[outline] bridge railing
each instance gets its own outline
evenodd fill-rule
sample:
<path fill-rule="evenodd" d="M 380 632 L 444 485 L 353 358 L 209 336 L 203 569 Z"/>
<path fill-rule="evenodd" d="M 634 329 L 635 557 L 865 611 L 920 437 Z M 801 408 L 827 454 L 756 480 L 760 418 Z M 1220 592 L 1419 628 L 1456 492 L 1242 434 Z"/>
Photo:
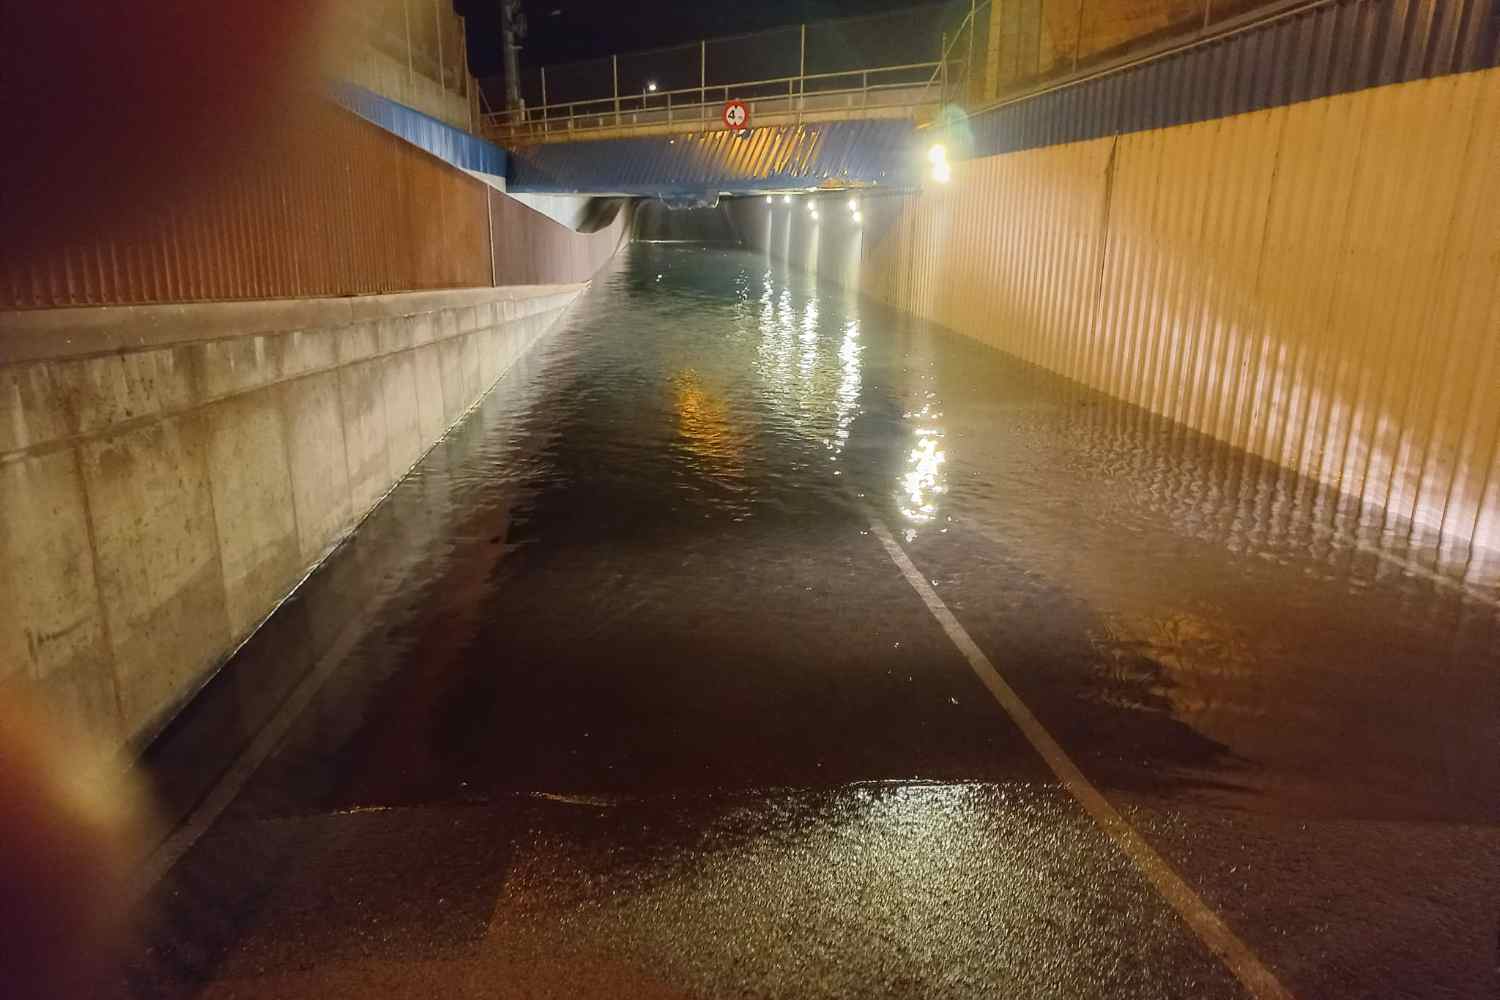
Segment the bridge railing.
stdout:
<path fill-rule="evenodd" d="M 553 103 L 483 116 L 484 133 L 501 143 L 560 141 L 636 133 L 705 130 L 724 127 L 720 115 L 729 100 L 742 100 L 748 108 L 750 126 L 865 117 L 918 117 L 937 111 L 950 97 L 950 89 L 964 77 L 964 61 L 951 59 L 824 73 L 805 74 L 665 90 L 646 89 L 639 93 Z"/>

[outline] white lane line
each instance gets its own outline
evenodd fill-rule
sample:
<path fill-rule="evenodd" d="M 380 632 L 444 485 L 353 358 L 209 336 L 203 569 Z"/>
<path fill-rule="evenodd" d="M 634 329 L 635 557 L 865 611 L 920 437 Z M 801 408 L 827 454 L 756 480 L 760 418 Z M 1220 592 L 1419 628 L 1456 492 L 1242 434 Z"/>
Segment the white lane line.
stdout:
<path fill-rule="evenodd" d="M 887 553 L 988 690 L 1068 790 L 1204 943 L 1254 996 L 1263 1000 L 1290 1000 L 1291 994 L 1238 936 L 1205 903 L 1143 839 L 1088 780 L 1016 694 L 911 561 L 880 518 L 869 515 L 871 527 Z"/>

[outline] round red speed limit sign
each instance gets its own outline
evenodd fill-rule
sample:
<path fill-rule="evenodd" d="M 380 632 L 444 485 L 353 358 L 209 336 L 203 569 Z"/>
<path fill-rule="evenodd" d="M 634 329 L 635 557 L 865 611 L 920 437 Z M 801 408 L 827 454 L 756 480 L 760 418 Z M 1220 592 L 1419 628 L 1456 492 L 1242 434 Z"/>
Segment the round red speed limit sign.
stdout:
<path fill-rule="evenodd" d="M 732 131 L 737 131 L 747 128 L 750 116 L 748 107 L 745 102 L 735 99 L 726 102 L 722 112 L 722 119 L 726 128 Z"/>

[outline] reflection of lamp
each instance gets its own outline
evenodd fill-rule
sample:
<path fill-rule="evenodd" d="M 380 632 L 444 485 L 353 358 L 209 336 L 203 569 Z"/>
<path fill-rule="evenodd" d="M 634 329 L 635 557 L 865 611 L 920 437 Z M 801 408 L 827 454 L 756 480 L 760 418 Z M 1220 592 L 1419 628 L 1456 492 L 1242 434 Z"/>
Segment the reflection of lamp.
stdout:
<path fill-rule="evenodd" d="M 791 194 L 785 194 L 782 198 L 783 204 L 790 204 L 791 200 Z"/>
<path fill-rule="evenodd" d="M 766 204 L 771 204 L 774 200 L 774 196 L 768 194 L 765 198 Z"/>

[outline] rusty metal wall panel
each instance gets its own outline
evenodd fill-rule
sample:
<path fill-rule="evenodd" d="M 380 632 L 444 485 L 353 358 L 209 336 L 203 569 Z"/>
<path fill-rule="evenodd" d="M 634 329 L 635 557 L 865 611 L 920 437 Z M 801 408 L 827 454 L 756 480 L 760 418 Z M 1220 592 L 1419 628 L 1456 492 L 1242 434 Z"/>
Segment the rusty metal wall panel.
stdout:
<path fill-rule="evenodd" d="M 1327 0 L 1224 37 L 1120 70 L 996 107 L 968 119 L 974 155 L 990 155 L 1212 119 L 1396 83 L 1500 66 L 1500 0 Z"/>
<path fill-rule="evenodd" d="M 181 178 L 182 197 L 134 217 L 101 218 L 89 233 L 67 234 L 48 249 L 22 256 L 10 248 L 0 248 L 0 309 L 362 294 L 490 284 L 490 263 L 485 200 L 487 187 L 423 151 L 329 103 L 312 101 L 287 111 L 274 130 L 239 141 L 221 173 L 207 183 L 192 177 Z"/>
<path fill-rule="evenodd" d="M 560 284 L 588 281 L 616 252 L 627 233 L 630 214 L 629 206 L 620 206 L 609 224 L 591 233 L 576 232 L 524 204 L 499 192 L 491 192 L 490 200 L 495 268 L 494 280 L 497 285 Z"/>
<path fill-rule="evenodd" d="M 1500 268 L 1500 68 L 1393 84 L 1223 118 L 959 162 L 951 184 L 901 199 L 900 217 L 869 232 L 864 252 L 862 287 L 878 297 L 1239 448 L 1246 462 L 1267 460 L 1377 511 L 1376 530 L 1406 534 L 1437 550 L 1500 549 Z"/>

